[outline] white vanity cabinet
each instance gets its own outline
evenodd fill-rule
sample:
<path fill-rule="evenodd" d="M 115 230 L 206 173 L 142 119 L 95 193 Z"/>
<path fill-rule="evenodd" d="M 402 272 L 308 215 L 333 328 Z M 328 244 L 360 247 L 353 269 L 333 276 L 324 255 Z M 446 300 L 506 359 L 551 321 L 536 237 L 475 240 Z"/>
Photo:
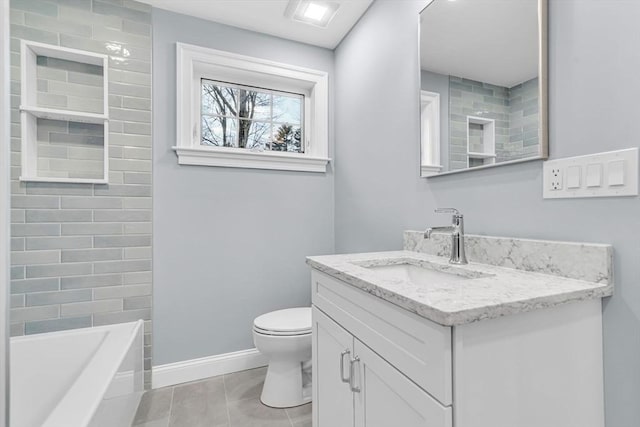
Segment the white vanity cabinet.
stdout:
<path fill-rule="evenodd" d="M 314 269 L 312 273 L 313 323 L 314 340 L 313 351 L 313 427 L 604 427 L 602 352 L 601 300 L 593 299 L 460 325 L 443 326 Z"/>
<path fill-rule="evenodd" d="M 322 378 L 316 384 L 316 398 L 314 408 L 314 426 L 329 426 L 388 427 L 392 426 L 415 427 L 425 426 L 440 427 L 451 427 L 451 408 L 442 406 L 428 394 L 368 347 L 345 330 L 318 309 L 314 308 L 315 355 L 314 365 L 316 369 L 313 378 Z"/>
<path fill-rule="evenodd" d="M 354 341 L 353 336 L 325 315 L 314 306 L 313 311 L 313 334 L 314 338 L 313 365 L 313 378 L 322 378 L 322 381 L 314 381 L 314 400 L 313 410 L 316 411 L 314 425 L 341 426 L 352 426 L 354 422 L 354 397 L 349 382 L 349 373 L 351 357 L 354 353 Z"/>

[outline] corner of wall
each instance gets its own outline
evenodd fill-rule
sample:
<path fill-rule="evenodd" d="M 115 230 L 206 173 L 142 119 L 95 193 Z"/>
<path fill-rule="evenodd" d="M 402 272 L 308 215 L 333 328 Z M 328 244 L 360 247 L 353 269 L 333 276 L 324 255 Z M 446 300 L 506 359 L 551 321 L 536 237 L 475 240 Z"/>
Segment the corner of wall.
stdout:
<path fill-rule="evenodd" d="M 7 403 L 9 395 L 9 315 L 8 306 L 10 274 L 9 269 L 10 263 L 9 256 L 10 240 L 9 236 L 10 196 L 10 162 L 10 151 L 9 147 L 10 137 L 10 127 L 9 64 L 9 0 L 0 0 L 0 326 L 0 424 L 9 427 L 9 408 Z"/>

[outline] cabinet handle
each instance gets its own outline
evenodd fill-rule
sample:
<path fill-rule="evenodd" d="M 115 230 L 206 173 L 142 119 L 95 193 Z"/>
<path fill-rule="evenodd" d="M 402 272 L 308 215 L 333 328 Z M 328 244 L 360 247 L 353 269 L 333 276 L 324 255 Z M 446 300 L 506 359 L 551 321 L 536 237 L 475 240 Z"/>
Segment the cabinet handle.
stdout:
<path fill-rule="evenodd" d="M 350 377 L 345 378 L 344 375 L 344 357 L 350 355 L 350 351 L 351 350 L 347 349 L 341 353 L 340 358 L 340 373 L 341 381 L 344 383 L 349 383 L 350 381 Z"/>
<path fill-rule="evenodd" d="M 359 393 L 361 391 L 360 387 L 355 386 L 354 383 L 354 377 L 355 379 L 354 370 L 354 366 L 356 363 L 360 364 L 360 359 L 357 355 L 355 358 L 350 361 L 349 384 L 351 391 L 355 393 Z"/>

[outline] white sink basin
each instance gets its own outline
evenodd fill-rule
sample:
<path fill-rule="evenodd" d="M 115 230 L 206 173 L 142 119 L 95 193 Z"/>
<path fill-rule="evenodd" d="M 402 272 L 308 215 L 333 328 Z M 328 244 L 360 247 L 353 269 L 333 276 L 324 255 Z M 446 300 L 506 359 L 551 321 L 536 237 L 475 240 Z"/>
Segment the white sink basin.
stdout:
<path fill-rule="evenodd" d="M 489 275 L 471 270 L 458 268 L 453 266 L 425 263 L 417 264 L 406 262 L 402 262 L 388 265 L 371 265 L 361 264 L 361 266 L 375 272 L 385 279 L 406 281 L 419 286 L 427 286 L 434 283 L 449 283 L 468 280 L 487 276 Z"/>

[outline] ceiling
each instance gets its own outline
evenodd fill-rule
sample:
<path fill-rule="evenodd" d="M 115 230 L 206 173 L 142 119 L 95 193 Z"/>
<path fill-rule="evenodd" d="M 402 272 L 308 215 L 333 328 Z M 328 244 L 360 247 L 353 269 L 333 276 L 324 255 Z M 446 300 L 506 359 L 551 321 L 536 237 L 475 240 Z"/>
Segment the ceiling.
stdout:
<path fill-rule="evenodd" d="M 538 29 L 537 0 L 434 0 L 421 14 L 421 68 L 441 74 L 456 76 L 506 87 L 512 87 L 537 76 L 538 72 Z"/>
<path fill-rule="evenodd" d="M 321 28 L 291 20 L 284 15 L 289 1 L 285 0 L 139 0 L 155 7 L 233 26 L 331 49 L 335 48 L 365 12 L 373 0 L 330 0 L 340 5 L 336 15 L 327 28 Z"/>

